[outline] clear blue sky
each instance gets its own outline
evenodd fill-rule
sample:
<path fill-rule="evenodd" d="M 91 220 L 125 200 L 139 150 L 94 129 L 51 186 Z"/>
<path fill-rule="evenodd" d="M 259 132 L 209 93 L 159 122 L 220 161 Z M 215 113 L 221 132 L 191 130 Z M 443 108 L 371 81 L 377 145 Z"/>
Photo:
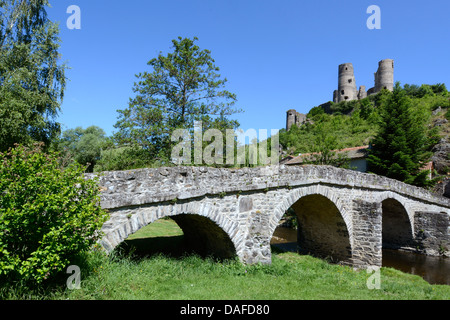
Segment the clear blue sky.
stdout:
<path fill-rule="evenodd" d="M 234 0 L 230 1 L 202 0 L 173 0 L 169 1 L 135 0 L 123 1 L 109 0 L 50 0 L 52 7 L 48 11 L 51 20 L 60 22 L 62 59 L 71 68 L 66 74 L 69 79 L 59 119 L 64 129 L 97 125 L 110 135 L 117 120 L 117 109 L 125 109 L 133 95 L 132 89 L 136 73 L 150 70 L 146 63 L 161 51 L 165 54 L 171 50 L 171 40 L 179 37 L 199 37 L 198 45 L 203 49 L 210 49 L 222 76 L 228 79 L 228 90 L 237 94 L 237 107 L 244 109 L 244 113 L 236 115 L 243 129 L 284 129 L 286 111 L 291 108 L 306 114 L 312 107 L 332 99 L 332 93 L 337 87 L 338 64 L 353 62 L 357 87 L 364 84 L 367 89 L 374 85 L 374 74 L 380 60 L 387 58 L 395 60 L 394 80 L 403 84 L 444 83 L 450 88 L 450 0 L 411 1 L 401 0 L 390 1 L 384 0 L 320 0 L 296 1 Z M 78 5 L 81 10 L 81 30 L 69 30 L 65 24 L 70 15 L 66 11 L 70 5 Z M 381 10 L 381 30 L 369 30 L 365 23 L 370 16 L 366 11 L 370 5 L 378 5 Z"/>

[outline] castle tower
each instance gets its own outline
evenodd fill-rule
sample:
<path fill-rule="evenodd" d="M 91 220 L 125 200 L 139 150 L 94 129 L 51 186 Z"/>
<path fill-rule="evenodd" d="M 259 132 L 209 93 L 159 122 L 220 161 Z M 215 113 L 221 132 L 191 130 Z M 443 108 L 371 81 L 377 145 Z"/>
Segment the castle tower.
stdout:
<path fill-rule="evenodd" d="M 379 62 L 379 66 L 377 71 L 375 74 L 375 92 L 379 92 L 383 89 L 389 89 L 387 90 L 393 91 L 394 83 L 394 60 L 390 59 L 384 59 Z"/>
<path fill-rule="evenodd" d="M 291 109 L 287 111 L 286 122 L 286 130 L 289 131 L 293 124 L 294 126 L 294 124 L 298 126 L 299 126 L 305 123 L 307 119 L 305 114 L 300 113 L 298 112 L 294 109 Z"/>
<path fill-rule="evenodd" d="M 296 110 L 292 109 L 291 109 L 287 111 L 286 124 L 286 130 L 289 131 L 292 125 L 296 123 L 296 114 L 297 114 Z"/>
<path fill-rule="evenodd" d="M 337 92 L 335 96 L 336 100 L 335 102 L 347 101 L 354 100 L 358 98 L 354 74 L 354 71 L 352 63 L 347 63 L 339 65 L 338 82 L 338 88 Z"/>

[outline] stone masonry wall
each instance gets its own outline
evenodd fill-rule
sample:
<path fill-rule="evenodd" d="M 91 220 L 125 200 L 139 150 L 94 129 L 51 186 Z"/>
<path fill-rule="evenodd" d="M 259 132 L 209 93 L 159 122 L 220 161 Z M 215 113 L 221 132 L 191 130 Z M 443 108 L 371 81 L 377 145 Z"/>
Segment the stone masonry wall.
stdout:
<path fill-rule="evenodd" d="M 354 209 L 353 224 L 354 240 L 352 264 L 355 266 L 361 266 L 368 265 L 381 266 L 382 262 L 382 246 L 381 223 L 382 215 L 381 204 L 369 202 L 358 199 L 353 201 Z"/>
<path fill-rule="evenodd" d="M 416 245 L 418 250 L 430 255 L 443 255 L 450 256 L 450 240 L 449 236 L 450 230 L 450 218 L 446 213 L 426 212 L 415 212 L 415 227 L 416 225 L 415 235 Z"/>

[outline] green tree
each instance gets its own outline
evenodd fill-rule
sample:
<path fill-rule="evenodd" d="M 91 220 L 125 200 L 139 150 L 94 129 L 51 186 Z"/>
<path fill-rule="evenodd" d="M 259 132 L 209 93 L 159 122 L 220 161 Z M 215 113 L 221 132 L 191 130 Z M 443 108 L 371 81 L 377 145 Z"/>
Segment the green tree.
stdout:
<path fill-rule="evenodd" d="M 31 149 L 20 146 L 0 154 L 0 280 L 4 284 L 6 280 L 24 280 L 31 283 L 40 283 L 66 268 L 72 259 L 78 254 L 91 248 L 101 236 L 100 228 L 109 216 L 100 206 L 98 181 L 85 178 L 81 166 L 73 164 L 64 169 L 60 169 L 56 153 L 42 153 L 41 144 Z"/>
<path fill-rule="evenodd" d="M 332 124 L 328 122 L 323 122 L 314 127 L 313 145 L 311 148 L 312 153 L 305 158 L 305 163 L 308 163 L 318 165 L 329 165 L 339 167 L 343 167 L 348 168 L 349 164 L 349 159 L 343 154 L 337 152 L 337 150 L 342 148 L 342 145 L 337 136 L 333 134 Z"/>
<path fill-rule="evenodd" d="M 96 163 L 94 167 L 94 172 L 121 170 L 127 170 L 140 168 L 153 167 L 170 166 L 171 164 L 168 159 L 162 159 L 156 160 L 150 157 L 148 153 L 139 146 L 135 145 L 136 146 L 111 147 L 101 151 L 100 159 Z"/>
<path fill-rule="evenodd" d="M 1 0 L 0 5 L 0 151 L 5 151 L 16 143 L 29 143 L 33 141 L 43 141 L 48 147 L 48 143 L 60 133 L 60 126 L 55 120 L 62 100 L 66 82 L 65 73 L 65 65 L 59 64 L 59 50 L 58 26 L 47 18 L 46 9 L 49 0 Z"/>
<path fill-rule="evenodd" d="M 429 151 L 432 143 L 427 135 L 426 124 L 427 120 L 422 113 L 412 108 L 412 101 L 406 94 L 405 90 L 401 89 L 399 83 L 397 83 L 392 94 L 387 99 L 380 107 L 380 116 L 379 131 L 372 142 L 372 147 L 369 153 L 368 160 L 368 165 L 369 171 L 408 183 L 422 186 L 426 185 L 426 171 L 422 171 L 421 168 L 428 160 L 431 155 Z"/>
<path fill-rule="evenodd" d="M 64 154 L 66 159 L 71 158 L 81 165 L 87 167 L 87 172 L 92 172 L 94 167 L 101 157 L 101 152 L 112 144 L 105 134 L 104 130 L 96 126 L 91 126 L 85 129 L 78 127 L 74 129 L 69 129 L 63 132 L 60 139 L 54 144 L 54 149 Z"/>
<path fill-rule="evenodd" d="M 236 101 L 236 96 L 225 89 L 227 78 L 222 78 L 218 73 L 219 69 L 214 63 L 209 50 L 202 50 L 195 44 L 196 38 L 191 39 L 178 37 L 178 40 L 173 40 L 173 52 L 164 55 L 160 53 L 157 58 L 151 60 L 147 63 L 153 70 L 149 72 L 139 73 L 137 77 L 139 81 L 134 84 L 133 90 L 137 96 L 130 100 L 128 108 L 124 110 L 119 110 L 119 119 L 115 126 L 118 130 L 114 137 L 119 145 L 132 145 L 136 144 L 145 150 L 153 157 L 170 158 L 171 148 L 171 134 L 176 129 L 189 129 L 193 137 L 194 121 L 201 121 L 203 133 L 212 127 L 221 130 L 238 128 L 238 122 L 228 117 L 239 111 L 233 107 Z"/>
<path fill-rule="evenodd" d="M 323 159 L 316 159 L 320 162 L 326 163 L 322 160 L 330 159 L 333 155 L 328 150 L 367 145 L 375 133 L 377 128 L 374 124 L 370 123 L 375 117 L 376 112 L 372 112 L 368 119 L 362 118 L 359 111 L 355 111 L 350 115 L 331 115 L 318 112 L 316 108 L 313 117 L 307 117 L 312 121 L 298 127 L 294 125 L 289 131 L 282 129 L 279 134 L 279 140 L 284 149 L 294 156 L 300 153 L 323 152 Z"/>

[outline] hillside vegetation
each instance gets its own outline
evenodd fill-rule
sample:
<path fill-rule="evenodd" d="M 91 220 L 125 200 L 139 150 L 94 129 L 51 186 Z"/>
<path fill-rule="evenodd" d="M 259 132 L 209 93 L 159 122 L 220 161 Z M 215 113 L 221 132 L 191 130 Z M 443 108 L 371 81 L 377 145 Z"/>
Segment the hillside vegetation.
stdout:
<path fill-rule="evenodd" d="M 384 90 L 378 94 L 370 96 L 364 99 L 347 102 L 334 103 L 330 102 L 325 105 L 313 107 L 307 115 L 307 123 L 298 127 L 294 125 L 289 131 L 282 129 L 279 134 L 279 139 L 282 146 L 284 155 L 297 155 L 301 153 L 320 152 L 325 149 L 332 150 L 358 146 L 369 145 L 378 131 L 381 118 L 379 110 L 386 104 L 392 94 L 390 91 Z M 425 85 L 420 86 L 406 84 L 401 88 L 411 101 L 414 116 L 418 119 L 417 123 L 424 123 L 426 133 L 431 142 L 430 152 L 439 144 L 447 144 L 450 128 L 448 122 L 450 115 L 449 111 L 450 103 L 450 95 L 445 84 Z M 441 175 L 449 172 L 444 153 L 443 159 L 432 159 L 443 164 L 439 163 L 436 167 Z"/>

